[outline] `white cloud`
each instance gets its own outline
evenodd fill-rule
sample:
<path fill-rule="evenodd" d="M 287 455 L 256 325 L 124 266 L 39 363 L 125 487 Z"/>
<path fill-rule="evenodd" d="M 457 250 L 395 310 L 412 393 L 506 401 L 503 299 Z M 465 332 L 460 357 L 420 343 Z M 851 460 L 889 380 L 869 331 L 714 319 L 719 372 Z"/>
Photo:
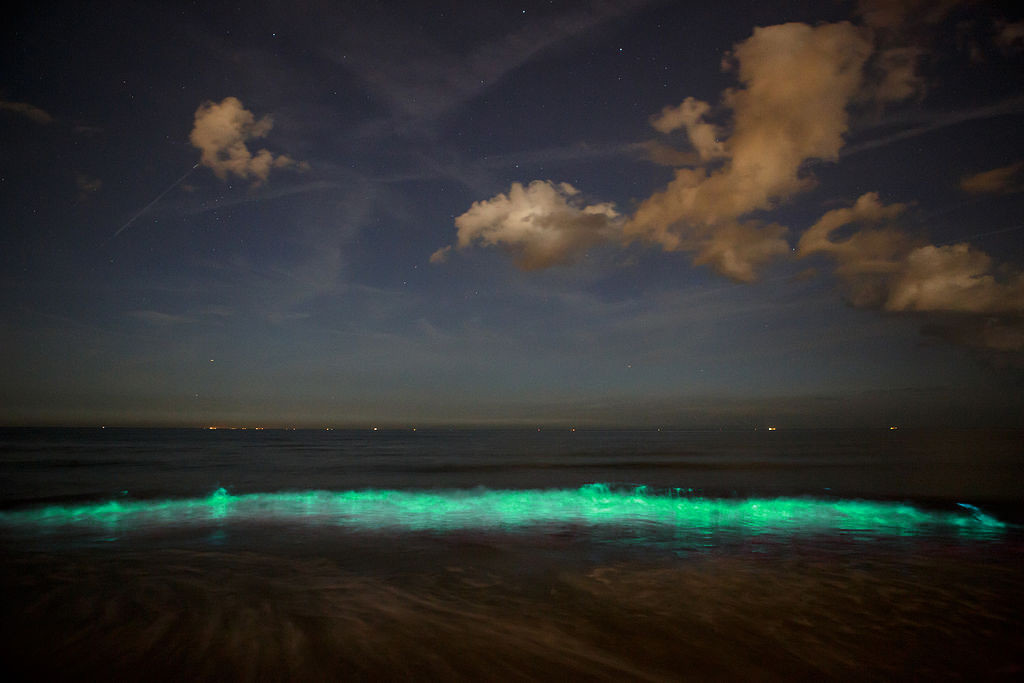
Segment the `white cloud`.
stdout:
<path fill-rule="evenodd" d="M 618 238 L 620 217 L 610 203 L 587 204 L 581 199 L 577 190 L 567 183 L 555 184 L 550 181 L 535 180 L 525 187 L 519 183 L 513 183 L 508 194 L 501 193 L 487 200 L 475 202 L 468 211 L 456 218 L 458 248 L 462 249 L 474 244 L 503 247 L 516 254 L 516 264 L 527 271 L 572 262 L 586 248 Z M 448 253 L 443 249 L 432 255 L 432 261 L 438 262 Z"/>
<path fill-rule="evenodd" d="M 282 168 L 293 167 L 301 170 L 309 167 L 303 162 L 298 162 L 286 155 L 275 156 L 266 149 L 260 149 L 253 155 L 246 143 L 251 140 L 264 137 L 273 127 L 272 117 L 267 116 L 257 119 L 236 97 L 227 97 L 219 103 L 208 101 L 201 104 L 195 113 L 195 123 L 190 135 L 191 144 L 201 150 L 200 163 L 212 169 L 219 178 L 225 179 L 231 174 L 259 183 L 266 181 L 272 168 Z"/>

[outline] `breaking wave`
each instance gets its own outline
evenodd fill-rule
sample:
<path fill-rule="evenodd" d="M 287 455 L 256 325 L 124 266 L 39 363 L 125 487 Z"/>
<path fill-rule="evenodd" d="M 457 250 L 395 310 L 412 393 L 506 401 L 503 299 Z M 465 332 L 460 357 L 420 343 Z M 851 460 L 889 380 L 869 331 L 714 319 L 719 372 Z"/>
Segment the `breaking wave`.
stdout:
<path fill-rule="evenodd" d="M 961 502 L 955 509 L 930 509 L 903 502 L 841 499 L 789 498 L 708 498 L 686 489 L 652 490 L 644 486 L 624 488 L 592 483 L 576 489 L 492 490 L 488 489 L 313 491 L 233 494 L 222 488 L 205 498 L 146 500 L 120 499 L 74 505 L 60 505 L 0 512 L 0 524 L 11 527 L 135 529 L 171 525 L 280 522 L 370 530 L 438 531 L 463 529 L 514 530 L 539 526 L 568 525 L 589 527 L 641 525 L 701 531 L 724 529 L 747 533 L 858 532 L 886 535 L 913 535 L 928 530 L 954 531 L 966 535 L 992 535 L 1008 525 L 972 505 Z"/>

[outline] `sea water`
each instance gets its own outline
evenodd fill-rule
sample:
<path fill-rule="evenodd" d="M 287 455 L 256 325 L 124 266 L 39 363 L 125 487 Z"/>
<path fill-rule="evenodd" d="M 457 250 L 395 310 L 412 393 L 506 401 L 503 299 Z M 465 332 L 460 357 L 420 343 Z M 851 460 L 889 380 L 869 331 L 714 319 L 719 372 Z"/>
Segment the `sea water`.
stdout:
<path fill-rule="evenodd" d="M 306 680 L 463 679 L 719 680 L 1017 678 L 1024 667 L 1023 431 L 609 431 L 565 430 L 249 430 L 19 429 L 0 432 L 0 518 L 4 667 L 23 676 L 44 679 Z"/>

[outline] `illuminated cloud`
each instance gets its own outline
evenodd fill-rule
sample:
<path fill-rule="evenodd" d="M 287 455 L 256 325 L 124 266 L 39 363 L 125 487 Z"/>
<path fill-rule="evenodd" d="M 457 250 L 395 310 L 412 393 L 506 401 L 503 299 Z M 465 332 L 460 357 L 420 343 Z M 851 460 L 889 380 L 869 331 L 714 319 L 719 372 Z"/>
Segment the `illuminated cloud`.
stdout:
<path fill-rule="evenodd" d="M 445 263 L 448 259 L 453 246 L 449 245 L 438 249 L 430 255 L 429 262 L 432 264 L 440 264 Z"/>
<path fill-rule="evenodd" d="M 902 46 L 881 50 L 875 57 L 874 64 L 879 77 L 872 89 L 872 96 L 878 102 L 896 102 L 924 94 L 926 87 L 925 79 L 916 70 L 921 57 L 926 53 L 923 49 L 911 46 Z"/>
<path fill-rule="evenodd" d="M 754 221 L 749 214 L 770 209 L 815 183 L 804 167 L 812 159 L 836 161 L 848 126 L 847 106 L 859 96 L 864 85 L 864 68 L 874 49 L 869 32 L 849 22 L 815 26 L 793 23 L 756 29 L 750 38 L 735 46 L 728 61 L 735 65 L 740 87 L 724 92 L 720 111 L 732 114 L 726 127 L 707 120 L 713 106 L 690 96 L 677 106 L 667 107 L 651 119 L 652 128 L 666 135 L 683 128 L 694 151 L 685 153 L 657 142 L 646 145 L 652 160 L 677 166 L 675 177 L 666 188 L 641 201 L 635 213 L 622 223 L 622 242 L 639 240 L 672 251 L 690 252 L 696 265 L 707 265 L 734 281 L 755 281 L 759 267 L 790 251 L 783 226 Z M 562 225 L 571 229 L 573 222 L 553 221 L 543 234 L 547 248 L 538 248 L 537 234 L 525 241 L 523 230 L 492 229 L 495 240 L 481 239 L 481 243 L 519 244 L 523 249 L 524 262 L 535 268 L 573 260 L 570 249 L 590 246 L 595 238 L 582 239 L 578 230 L 561 236 Z M 893 98 L 913 88 L 906 73 L 886 84 Z M 481 231 L 475 221 L 473 230 L 460 227 L 460 246 L 468 246 Z"/>
<path fill-rule="evenodd" d="M 783 226 L 776 224 L 763 225 L 754 220 L 742 223 L 725 223 L 717 227 L 713 235 L 697 244 L 693 261 L 695 265 L 709 265 L 718 273 L 739 282 L 752 282 L 757 279 L 757 268 L 766 263 L 790 251 L 789 243 L 782 237 L 788 230 Z"/>
<path fill-rule="evenodd" d="M 461 249 L 477 244 L 485 246 L 500 246 L 514 253 L 517 266 L 528 271 L 571 262 L 589 247 L 618 238 L 620 217 L 610 203 L 587 204 L 581 199 L 577 190 L 567 183 L 555 184 L 549 181 L 535 180 L 527 186 L 514 182 L 507 194 L 501 193 L 487 200 L 475 202 L 470 209 L 455 219 L 457 230 L 457 246 Z M 448 253 L 446 247 L 433 253 L 431 262 L 442 262 Z"/>
<path fill-rule="evenodd" d="M 856 306 L 878 308 L 886 311 L 943 314 L 943 321 L 928 325 L 932 332 L 962 343 L 1003 351 L 1024 349 L 1020 317 L 1024 315 L 1024 273 L 1005 268 L 996 268 L 990 256 L 964 243 L 940 246 L 923 244 L 911 238 L 890 223 L 906 209 L 902 204 L 883 205 L 874 192 L 860 197 L 853 206 L 829 211 L 802 236 L 799 245 L 799 257 L 826 252 L 837 261 L 836 273 L 847 287 L 850 301 Z M 832 236 L 841 229 L 846 235 L 844 239 L 833 241 Z M 847 227 L 852 225 L 859 226 L 851 234 Z"/>
<path fill-rule="evenodd" d="M 625 236 L 657 244 L 666 250 L 694 252 L 694 263 L 711 265 L 717 272 L 739 281 L 755 280 L 757 267 L 789 251 L 781 225 L 758 226 L 755 222 L 740 220 L 754 211 L 771 209 L 781 201 L 813 185 L 813 179 L 801 170 L 807 159 L 836 160 L 848 125 L 847 105 L 860 89 L 862 68 L 873 47 L 861 30 L 845 22 L 814 27 L 795 23 L 756 29 L 750 38 L 734 47 L 733 55 L 742 87 L 725 91 L 722 104 L 733 112 L 732 133 L 720 142 L 721 132 L 702 120 L 710 105 L 688 98 L 679 107 L 666 109 L 652 123 L 663 132 L 684 125 L 702 159 L 724 158 L 723 166 L 709 173 L 705 169 L 681 168 L 666 188 L 643 201 L 625 227 Z"/>
<path fill-rule="evenodd" d="M 704 117 L 712 107 L 707 103 L 688 96 L 678 107 L 665 107 L 659 115 L 652 119 L 651 124 L 657 131 L 666 134 L 684 127 L 691 143 L 701 159 L 705 161 L 726 156 L 726 152 L 723 143 L 719 140 L 720 132 L 716 126 L 705 121 Z"/>
<path fill-rule="evenodd" d="M 636 241 L 690 254 L 693 262 L 739 282 L 754 282 L 762 266 L 793 251 L 786 240 L 787 228 L 759 216 L 815 185 L 808 161 L 837 161 L 849 128 L 849 107 L 898 101 L 923 94 L 925 85 L 916 68 L 928 52 L 914 26 L 934 24 L 946 16 L 959 0 L 935 3 L 922 0 L 873 0 L 859 3 L 864 27 L 848 22 L 816 25 L 793 23 L 755 29 L 750 38 L 736 45 L 723 63 L 735 71 L 739 86 L 724 91 L 719 106 L 690 97 L 653 115 L 650 126 L 663 135 L 685 132 L 689 149 L 655 140 L 640 145 L 654 162 L 676 167 L 674 178 L 661 190 L 640 201 L 632 216 L 620 216 L 610 204 L 585 205 L 570 185 L 537 180 L 525 186 L 515 182 L 509 192 L 477 203 L 456 219 L 458 248 L 499 245 L 513 252 L 521 269 L 536 269 L 572 262 L 586 249 L 602 242 L 623 245 Z M 799 238 L 797 256 L 829 255 L 853 306 L 924 315 L 930 333 L 973 346 L 1004 351 L 1024 349 L 1024 274 L 994 264 L 990 256 L 966 244 L 931 245 L 895 224 L 908 205 L 884 203 L 871 191 L 849 206 L 828 211 Z M 963 178 L 962 188 L 971 192 L 1008 192 L 1022 190 L 1022 162 Z M 430 256 L 433 263 L 445 262 L 452 248 L 447 246 Z"/>
<path fill-rule="evenodd" d="M 41 124 L 49 124 L 55 120 L 49 113 L 42 109 L 28 103 L 20 102 L 15 102 L 0 100 L 0 110 L 13 112 Z"/>
<path fill-rule="evenodd" d="M 836 159 L 847 127 L 846 106 L 860 84 L 860 68 L 870 52 L 870 45 L 852 25 L 845 23 L 812 27 L 802 24 L 790 24 L 756 29 L 753 36 L 736 47 L 733 54 L 739 64 L 739 78 L 745 87 L 725 92 L 724 103 L 734 111 L 734 131 L 724 144 L 730 159 L 722 169 L 710 174 L 683 168 L 667 189 L 645 200 L 631 220 L 627 232 L 672 245 L 696 226 L 712 226 L 722 220 L 729 221 L 755 210 L 772 208 L 775 202 L 808 187 L 812 179 L 800 175 L 800 165 L 809 158 Z"/>
<path fill-rule="evenodd" d="M 237 98 L 228 97 L 219 103 L 209 101 L 202 103 L 195 113 L 195 123 L 190 135 L 191 144 L 201 150 L 200 164 L 210 168 L 220 179 L 225 179 L 231 174 L 260 183 L 266 181 L 272 168 L 286 168 L 291 167 L 301 170 L 309 167 L 303 162 L 298 162 L 286 155 L 275 156 L 266 149 L 260 149 L 253 155 L 246 143 L 251 140 L 265 137 L 273 125 L 272 117 L 265 116 L 257 120 L 253 113 L 247 110 Z"/>
<path fill-rule="evenodd" d="M 814 26 L 795 23 L 756 29 L 749 39 L 736 45 L 729 60 L 735 64 L 741 87 L 724 91 L 720 111 L 733 117 L 723 126 L 707 120 L 713 106 L 691 97 L 676 106 L 667 107 L 651 119 L 652 128 L 666 135 L 683 128 L 693 151 L 680 151 L 656 141 L 643 146 L 654 161 L 677 166 L 675 177 L 665 189 L 643 200 L 632 217 L 622 218 L 606 203 L 584 208 L 569 200 L 577 191 L 545 181 L 534 181 L 528 188 L 515 184 L 510 192 L 476 204 L 456 220 L 459 247 L 500 244 L 517 252 L 520 267 L 535 269 L 573 261 L 577 252 L 602 241 L 643 241 L 669 251 L 691 252 L 695 265 L 706 265 L 735 281 L 755 281 L 759 266 L 790 252 L 785 226 L 753 219 L 749 214 L 774 208 L 778 203 L 814 185 L 814 179 L 803 169 L 809 159 L 837 160 L 848 125 L 847 107 L 862 87 L 862 70 L 873 49 L 869 34 L 847 22 Z M 437 251 L 431 259 L 441 262 L 448 252 Z"/>
<path fill-rule="evenodd" d="M 864 227 L 840 240 L 833 240 L 833 233 L 850 224 L 873 225 L 893 220 L 904 212 L 906 206 L 902 204 L 882 205 L 877 193 L 871 192 L 863 195 L 850 207 L 831 210 L 825 214 L 801 236 L 798 245 L 798 256 L 804 257 L 817 253 L 827 253 L 838 262 L 838 273 L 849 275 L 868 273 L 887 273 L 896 271 L 900 260 L 913 246 L 909 239 L 901 232 L 891 227 L 869 228 Z"/>
<path fill-rule="evenodd" d="M 904 257 L 917 245 L 911 238 L 890 223 L 907 208 L 901 204 L 884 205 L 879 201 L 877 193 L 865 193 L 852 206 L 828 211 L 800 237 L 797 255 L 802 258 L 818 253 L 829 254 L 836 262 L 835 271 L 845 286 L 847 297 L 853 305 L 860 307 L 883 308 L 888 297 L 888 284 L 891 277 L 900 270 Z M 848 225 L 855 225 L 860 228 L 843 239 L 834 239 L 835 233 L 842 231 L 849 234 Z"/>
<path fill-rule="evenodd" d="M 867 81 L 863 96 L 882 105 L 924 95 L 927 88 L 926 79 L 918 73 L 918 68 L 932 50 L 931 46 L 936 38 L 934 28 L 958 5 L 965 0 L 861 0 L 858 4 L 858 12 L 866 27 L 871 29 L 877 49 L 867 67 Z"/>
<path fill-rule="evenodd" d="M 972 193 L 985 193 L 1006 194 L 1024 191 L 1024 162 L 1018 162 L 1006 166 L 964 177 L 961 181 L 960 186 L 962 190 Z"/>
<path fill-rule="evenodd" d="M 1019 272 L 1003 273 L 997 279 L 991 257 L 965 243 L 955 245 L 918 247 L 907 255 L 898 274 L 892 281 L 885 309 L 893 311 L 939 311 L 984 314 L 1024 314 L 1024 274 Z"/>
<path fill-rule="evenodd" d="M 736 45 L 723 64 L 736 72 L 740 86 L 724 91 L 720 106 L 690 97 L 650 118 L 653 129 L 665 135 L 684 130 L 691 150 L 680 150 L 656 140 L 643 144 L 651 161 L 676 167 L 675 176 L 665 188 L 642 200 L 633 214 L 621 222 L 621 242 L 640 241 L 669 250 L 691 253 L 694 265 L 706 265 L 735 281 L 752 282 L 761 266 L 790 252 L 785 226 L 760 221 L 753 214 L 773 208 L 815 185 L 806 163 L 813 160 L 837 161 L 850 123 L 848 109 L 853 103 L 898 101 L 923 92 L 923 81 L 915 71 L 923 50 L 917 46 L 897 44 L 904 23 L 921 11 L 938 21 L 953 4 L 945 3 L 937 9 L 909 2 L 862 2 L 861 12 L 870 26 L 887 37 L 884 49 L 877 46 L 873 30 L 847 22 L 811 26 L 798 22 L 755 29 L 751 37 Z M 525 252 L 557 255 L 523 260 L 536 268 L 572 260 L 571 249 L 593 244 L 575 234 L 557 237 L 563 224 L 556 221 L 543 234 L 551 249 L 535 249 L 535 237 L 527 250 L 521 230 L 493 230 L 497 241 L 523 246 Z M 884 241 L 897 238 L 872 233 L 844 246 L 849 251 L 885 251 Z M 846 268 L 868 267 L 868 260 L 847 259 Z M 461 236 L 480 234 L 460 228 L 460 246 L 474 242 Z M 836 244 L 827 247 L 835 254 Z"/>

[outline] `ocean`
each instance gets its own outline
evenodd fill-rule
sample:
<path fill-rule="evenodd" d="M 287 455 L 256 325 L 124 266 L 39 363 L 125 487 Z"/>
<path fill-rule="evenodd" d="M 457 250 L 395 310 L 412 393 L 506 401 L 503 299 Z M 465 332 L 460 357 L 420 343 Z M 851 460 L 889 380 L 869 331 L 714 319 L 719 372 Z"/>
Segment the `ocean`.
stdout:
<path fill-rule="evenodd" d="M 20 428 L 0 430 L 0 532 L 3 611 L 0 662 L 9 680 L 954 680 L 1019 680 L 1024 670 L 1024 431 L 822 430 L 724 431 L 544 429 L 262 430 Z"/>

